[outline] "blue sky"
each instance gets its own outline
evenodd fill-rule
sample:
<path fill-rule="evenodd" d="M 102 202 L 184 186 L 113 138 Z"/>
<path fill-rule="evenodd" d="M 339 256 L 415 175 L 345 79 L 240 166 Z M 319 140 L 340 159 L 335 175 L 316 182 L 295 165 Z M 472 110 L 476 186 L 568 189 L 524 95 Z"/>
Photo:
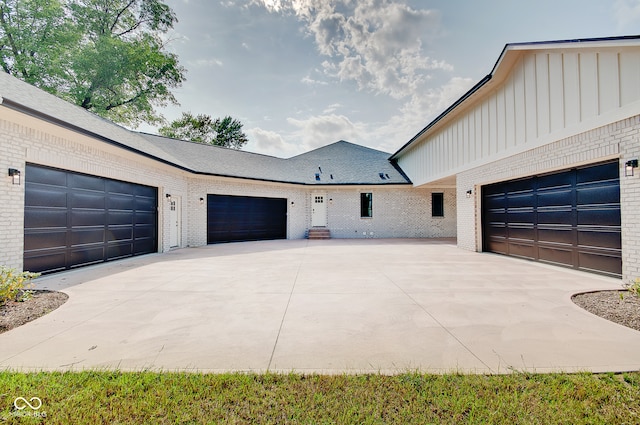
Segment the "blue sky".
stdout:
<path fill-rule="evenodd" d="M 186 83 L 174 92 L 181 106 L 162 109 L 168 120 L 178 118 L 182 110 L 215 117 L 229 115 L 242 120 L 249 141 L 244 150 L 281 157 L 289 157 L 342 139 L 388 152 L 396 151 L 443 110 L 490 71 L 506 43 L 640 34 L 640 0 L 483 0 L 165 0 L 176 12 L 179 22 L 169 36 L 168 49 L 178 55 L 181 63 L 188 70 Z M 140 127 L 140 131 L 155 132 L 154 128 Z"/>

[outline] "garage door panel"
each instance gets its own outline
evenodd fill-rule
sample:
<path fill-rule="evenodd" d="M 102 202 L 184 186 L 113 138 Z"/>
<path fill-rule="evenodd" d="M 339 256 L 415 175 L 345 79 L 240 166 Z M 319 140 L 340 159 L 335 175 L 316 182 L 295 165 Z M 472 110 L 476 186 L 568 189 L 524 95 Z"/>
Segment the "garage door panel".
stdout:
<path fill-rule="evenodd" d="M 81 189 L 95 191 L 103 194 L 105 190 L 105 184 L 104 180 L 98 177 L 80 174 L 70 173 L 67 175 L 68 183 L 68 187 L 72 189 Z"/>
<path fill-rule="evenodd" d="M 118 194 L 109 194 L 107 205 L 107 209 L 111 210 L 132 211 L 136 209 L 135 197 L 131 196 L 124 195 Z"/>
<path fill-rule="evenodd" d="M 509 210 L 506 215 L 506 221 L 510 223 L 520 223 L 524 224 L 533 222 L 535 218 L 535 212 L 531 209 L 526 210 Z"/>
<path fill-rule="evenodd" d="M 67 208 L 67 194 L 66 189 L 62 190 L 56 187 L 38 187 L 28 184 L 25 193 L 25 205 L 34 207 L 63 208 Z"/>
<path fill-rule="evenodd" d="M 104 210 L 88 210 L 72 209 L 74 210 L 69 210 L 68 214 L 70 215 L 71 220 L 70 224 L 72 228 L 88 226 L 104 226 L 105 214 Z"/>
<path fill-rule="evenodd" d="M 589 230 L 585 229 L 578 229 L 577 236 L 578 234 L 578 244 L 581 248 L 594 247 L 606 248 L 607 249 L 621 250 L 621 232 L 617 229 L 604 229 L 593 229 Z"/>
<path fill-rule="evenodd" d="M 52 250 L 47 250 L 44 254 L 37 251 L 25 254 L 24 259 L 24 269 L 31 271 L 40 269 L 49 272 L 55 272 L 64 270 L 68 267 L 65 266 L 66 262 L 67 254 L 66 246 L 56 251 Z"/>
<path fill-rule="evenodd" d="M 616 161 L 586 167 L 582 167 L 578 169 L 576 182 L 578 186 L 585 183 L 591 183 L 596 182 L 600 183 L 608 181 L 616 182 L 619 178 L 619 163 Z"/>
<path fill-rule="evenodd" d="M 554 210 L 543 209 L 539 209 L 536 217 L 538 225 L 547 224 L 560 224 L 570 222 L 573 218 L 574 213 L 571 209 L 565 210 L 554 209 Z"/>
<path fill-rule="evenodd" d="M 585 187 L 577 189 L 578 204 L 586 205 L 593 204 L 591 205 L 604 204 L 615 204 L 619 203 L 620 195 L 619 190 L 619 186 L 608 183 L 607 185 Z"/>
<path fill-rule="evenodd" d="M 586 225 L 619 226 L 621 225 L 621 218 L 619 206 L 613 206 L 609 208 L 589 208 L 579 209 L 577 212 L 577 225 L 581 226 Z"/>
<path fill-rule="evenodd" d="M 67 224 L 67 209 L 25 209 L 25 229 L 26 231 L 32 228 L 66 228 Z"/>
<path fill-rule="evenodd" d="M 105 180 L 105 190 L 110 194 L 117 194 L 130 195 L 135 192 L 135 187 L 131 184 L 126 182 L 114 180 Z"/>
<path fill-rule="evenodd" d="M 483 249 L 490 251 L 547 262 L 566 265 L 570 267 L 621 277 L 621 221 L 620 210 L 619 165 L 617 161 L 605 163 L 490 185 L 482 188 Z M 498 224 L 502 220 L 508 229 L 506 233 Z M 507 208 L 507 214 L 498 214 L 501 208 Z M 495 194 L 502 191 L 507 195 L 503 198 Z M 529 195 L 527 187 L 533 192 L 534 196 Z"/>
<path fill-rule="evenodd" d="M 508 236 L 510 239 L 529 240 L 533 241 L 535 238 L 535 230 L 533 226 L 527 227 L 518 226 L 514 225 L 509 225 L 508 230 Z"/>
<path fill-rule="evenodd" d="M 570 189 L 575 185 L 575 174 L 571 171 L 565 171 L 563 172 L 558 172 L 541 175 L 537 177 L 537 191 L 557 190 Z"/>
<path fill-rule="evenodd" d="M 24 249 L 29 251 L 34 250 L 39 250 L 57 248 L 64 248 L 67 244 L 67 232 L 65 228 L 61 230 L 50 230 L 46 232 L 33 232 L 25 233 L 24 238 Z"/>
<path fill-rule="evenodd" d="M 521 258 L 534 259 L 536 258 L 536 251 L 533 245 L 520 242 L 521 241 L 515 240 L 517 241 L 510 241 L 508 249 L 509 255 L 514 256 Z"/>
<path fill-rule="evenodd" d="M 107 259 L 111 260 L 130 257 L 134 254 L 133 245 L 132 241 L 116 241 L 110 242 L 107 246 Z"/>
<path fill-rule="evenodd" d="M 104 261 L 104 245 L 93 247 L 83 247 L 78 249 L 72 250 L 69 255 L 70 267 L 68 268 L 72 268 L 94 264 L 99 263 Z"/>
<path fill-rule="evenodd" d="M 536 201 L 538 207 L 548 207 L 552 206 L 563 207 L 569 207 L 570 209 L 573 202 L 573 191 L 570 189 L 563 189 L 561 190 L 556 190 L 544 192 L 538 192 Z"/>
<path fill-rule="evenodd" d="M 579 254 L 579 269 L 592 272 L 603 273 L 615 277 L 619 277 L 622 266 L 622 261 L 620 256 L 613 254 L 608 254 L 583 252 Z"/>
<path fill-rule="evenodd" d="M 551 228 L 538 227 L 538 239 L 539 243 L 547 243 L 562 244 L 570 246 L 574 245 L 574 236 L 575 234 L 570 226 L 559 226 Z"/>
<path fill-rule="evenodd" d="M 105 198 L 104 193 L 86 192 L 82 192 L 78 193 L 69 193 L 70 203 L 69 203 L 71 208 L 88 209 L 97 209 L 104 210 L 105 206 Z"/>
<path fill-rule="evenodd" d="M 569 248 L 570 249 L 564 249 L 560 247 L 544 246 L 540 246 L 538 250 L 538 257 L 539 261 L 540 261 L 552 264 L 561 265 L 571 266 L 573 263 L 573 250 Z"/>
<path fill-rule="evenodd" d="M 71 232 L 71 246 L 75 247 L 81 245 L 100 243 L 101 245 L 105 240 L 105 235 L 104 228 L 97 228 L 99 229 L 94 229 L 76 230 Z"/>
<path fill-rule="evenodd" d="M 149 212 L 155 215 L 157 208 L 155 199 L 142 196 L 135 196 L 134 207 L 137 213 L 144 212 Z"/>
<path fill-rule="evenodd" d="M 25 179 L 27 183 L 31 183 L 49 186 L 49 187 L 58 186 L 67 189 L 67 172 L 50 168 L 38 167 L 29 167 L 28 164 L 25 174 Z"/>
<path fill-rule="evenodd" d="M 144 186 L 61 170 L 27 164 L 25 175 L 25 269 L 47 273 L 133 255 L 157 252 L 157 189 L 149 186 Z M 138 226 L 141 240 L 139 247 L 133 250 Z M 142 205 L 142 211 L 138 211 L 138 205 Z"/>

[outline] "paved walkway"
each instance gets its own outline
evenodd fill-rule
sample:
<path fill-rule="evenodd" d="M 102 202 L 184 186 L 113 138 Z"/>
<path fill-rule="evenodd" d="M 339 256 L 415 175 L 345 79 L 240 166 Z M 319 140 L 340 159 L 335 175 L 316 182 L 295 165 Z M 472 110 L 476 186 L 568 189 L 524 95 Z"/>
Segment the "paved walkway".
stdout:
<path fill-rule="evenodd" d="M 146 256 L 39 278 L 37 287 L 64 290 L 71 298 L 59 309 L 35 321 L 0 335 L 0 369 L 39 370 L 77 370 L 90 368 L 135 370 L 266 371 L 336 373 L 395 373 L 419 370 L 426 372 L 506 373 L 512 371 L 623 371 L 640 369 L 640 333 L 597 317 L 574 305 L 569 299 L 573 293 L 598 289 L 619 289 L 621 281 L 489 254 L 480 254 L 457 249 L 451 241 L 387 240 L 272 241 L 215 245 Z"/>

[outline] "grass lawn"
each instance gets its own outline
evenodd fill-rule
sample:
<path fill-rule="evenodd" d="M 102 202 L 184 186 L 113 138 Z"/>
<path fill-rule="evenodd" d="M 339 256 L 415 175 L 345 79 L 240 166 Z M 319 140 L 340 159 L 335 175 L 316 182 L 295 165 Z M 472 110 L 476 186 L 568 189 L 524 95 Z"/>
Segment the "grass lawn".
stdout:
<path fill-rule="evenodd" d="M 197 424 L 202 423 L 257 424 L 426 424 L 430 423 L 459 424 L 640 424 L 640 372 L 620 374 L 532 374 L 518 373 L 494 376 L 474 375 L 429 375 L 410 373 L 390 376 L 380 375 L 318 375 L 284 374 L 220 374 L 88 371 L 57 373 L 28 373 L 0 372 L 0 423 L 94 424 L 99 423 L 140 424 Z M 41 400 L 41 408 L 34 410 L 18 397 L 22 397 L 36 407 Z"/>

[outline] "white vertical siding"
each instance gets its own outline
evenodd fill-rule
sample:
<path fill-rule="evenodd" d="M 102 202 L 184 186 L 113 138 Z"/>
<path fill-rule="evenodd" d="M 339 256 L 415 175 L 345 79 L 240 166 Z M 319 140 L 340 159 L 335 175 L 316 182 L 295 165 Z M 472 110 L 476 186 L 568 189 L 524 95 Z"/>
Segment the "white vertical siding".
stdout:
<path fill-rule="evenodd" d="M 572 131 L 582 131 L 598 122 L 599 117 L 617 112 L 626 105 L 635 111 L 640 106 L 640 47 L 614 46 L 616 47 L 559 49 L 521 52 L 510 65 L 509 73 L 502 81 L 492 81 L 466 102 L 474 102 L 470 107 L 456 115 L 455 109 L 450 115 L 455 118 L 437 131 L 433 130 L 421 141 L 399 156 L 398 162 L 417 186 L 464 170 L 466 165 L 477 165 L 501 156 L 552 142 L 554 133 L 563 138 Z"/>

